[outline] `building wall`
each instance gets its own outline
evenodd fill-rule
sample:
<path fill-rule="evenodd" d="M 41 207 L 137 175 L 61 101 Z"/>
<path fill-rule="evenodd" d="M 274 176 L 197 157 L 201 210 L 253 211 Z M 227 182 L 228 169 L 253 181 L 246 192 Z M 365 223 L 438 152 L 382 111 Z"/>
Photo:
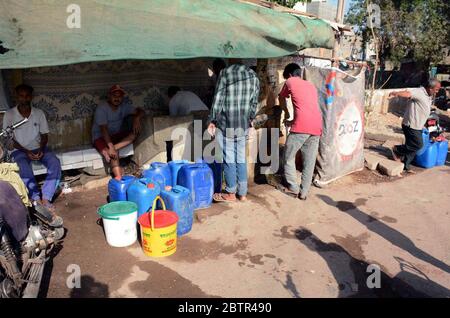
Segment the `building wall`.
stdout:
<path fill-rule="evenodd" d="M 408 100 L 403 98 L 395 98 L 389 99 L 389 93 L 397 91 L 402 91 L 406 89 L 410 90 L 419 89 L 417 88 L 402 88 L 400 89 L 378 89 L 374 90 L 372 97 L 372 112 L 375 113 L 382 114 L 393 113 L 402 116 L 408 104 Z M 370 91 L 366 89 L 366 96 L 370 96 Z"/>
<path fill-rule="evenodd" d="M 307 12 L 316 15 L 321 18 L 332 21 L 335 21 L 336 18 L 337 8 L 336 6 L 329 3 L 325 1 L 312 1 L 314 2 L 307 3 Z"/>

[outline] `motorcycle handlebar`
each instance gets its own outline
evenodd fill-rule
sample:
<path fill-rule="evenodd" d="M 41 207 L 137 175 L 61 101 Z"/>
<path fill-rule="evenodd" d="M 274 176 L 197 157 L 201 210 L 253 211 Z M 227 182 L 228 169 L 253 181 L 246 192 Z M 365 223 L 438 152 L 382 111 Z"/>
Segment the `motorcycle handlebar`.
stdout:
<path fill-rule="evenodd" d="M 0 136 L 2 136 L 9 132 L 13 131 L 27 122 L 28 122 L 28 118 L 25 118 L 20 121 L 14 124 L 3 129 L 2 130 L 0 133 Z"/>
<path fill-rule="evenodd" d="M 27 122 L 28 122 L 28 118 L 24 118 L 24 119 L 16 123 L 11 126 L 13 130 L 14 129 L 15 129 L 19 127 Z"/>

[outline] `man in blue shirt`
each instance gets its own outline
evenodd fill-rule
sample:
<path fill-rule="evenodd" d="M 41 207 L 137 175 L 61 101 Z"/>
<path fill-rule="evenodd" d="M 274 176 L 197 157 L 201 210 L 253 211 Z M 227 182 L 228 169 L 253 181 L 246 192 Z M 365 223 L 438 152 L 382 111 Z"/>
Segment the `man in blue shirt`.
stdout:
<path fill-rule="evenodd" d="M 123 104 L 125 92 L 119 85 L 115 85 L 110 88 L 107 101 L 97 106 L 94 117 L 94 122 L 92 130 L 92 138 L 94 146 L 103 156 L 107 162 L 111 164 L 111 169 L 113 174 L 116 179 L 120 180 L 122 176 L 122 170 L 119 164 L 119 158 L 118 151 L 132 143 L 140 132 L 141 126 L 140 120 L 145 114 L 144 110 L 140 108 L 135 108 L 130 104 Z M 133 115 L 133 120 L 132 131 L 127 131 L 123 129 L 123 123 L 125 118 L 130 115 Z"/>

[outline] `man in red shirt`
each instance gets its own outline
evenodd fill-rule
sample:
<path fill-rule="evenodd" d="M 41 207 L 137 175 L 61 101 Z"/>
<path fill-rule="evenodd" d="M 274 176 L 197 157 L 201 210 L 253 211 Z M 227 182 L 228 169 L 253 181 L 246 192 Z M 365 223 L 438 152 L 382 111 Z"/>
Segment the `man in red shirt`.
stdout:
<path fill-rule="evenodd" d="M 294 110 L 294 119 L 285 123 L 291 128 L 285 145 L 284 158 L 284 175 L 287 187 L 286 192 L 298 196 L 301 200 L 306 200 L 312 181 L 315 164 L 317 156 L 320 137 L 322 133 L 322 115 L 319 108 L 317 88 L 310 82 L 302 79 L 300 67 L 296 63 L 291 63 L 284 68 L 283 76 L 286 80 L 285 84 L 279 95 L 280 105 L 283 109 L 286 103 L 286 98 L 291 98 Z M 295 161 L 296 153 L 300 150 L 302 154 L 303 166 L 302 178 L 300 188 L 297 181 Z"/>

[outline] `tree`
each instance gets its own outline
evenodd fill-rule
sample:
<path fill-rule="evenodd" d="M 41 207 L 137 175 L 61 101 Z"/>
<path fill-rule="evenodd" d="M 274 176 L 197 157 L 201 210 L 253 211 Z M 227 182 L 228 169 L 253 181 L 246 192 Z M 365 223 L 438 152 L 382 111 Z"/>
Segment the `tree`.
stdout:
<path fill-rule="evenodd" d="M 362 36 L 363 41 L 366 45 L 374 38 L 367 22 L 368 20 L 367 3 L 377 4 L 381 10 L 380 28 L 375 28 L 374 33 L 379 45 L 378 51 L 381 62 L 389 60 L 398 65 L 403 58 L 411 58 L 426 70 L 430 64 L 440 62 L 443 57 L 442 49 L 450 44 L 449 17 L 450 5 L 448 1 L 436 0 L 354 0 L 344 22 L 356 26 L 356 33 Z"/>

